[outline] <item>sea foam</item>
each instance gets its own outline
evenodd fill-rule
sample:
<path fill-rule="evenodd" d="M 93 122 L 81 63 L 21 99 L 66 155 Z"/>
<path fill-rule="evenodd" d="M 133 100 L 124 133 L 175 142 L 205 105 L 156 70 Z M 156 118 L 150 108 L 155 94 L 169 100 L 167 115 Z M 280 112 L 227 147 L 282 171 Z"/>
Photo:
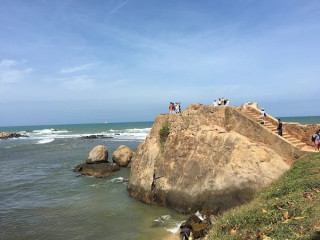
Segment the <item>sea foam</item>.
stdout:
<path fill-rule="evenodd" d="M 37 144 L 42 144 L 49 143 L 55 140 L 53 139 L 55 138 L 48 138 L 46 139 L 42 139 L 37 142 Z"/>

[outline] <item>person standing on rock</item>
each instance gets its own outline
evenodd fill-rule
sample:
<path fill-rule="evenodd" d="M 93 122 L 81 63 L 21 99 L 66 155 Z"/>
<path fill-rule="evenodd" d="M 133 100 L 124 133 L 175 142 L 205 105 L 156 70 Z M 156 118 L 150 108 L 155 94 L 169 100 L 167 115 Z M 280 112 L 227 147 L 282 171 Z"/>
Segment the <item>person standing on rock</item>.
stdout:
<path fill-rule="evenodd" d="M 278 135 L 282 136 L 282 124 L 281 119 L 278 119 L 278 128 L 277 126 Z"/>
<path fill-rule="evenodd" d="M 174 106 L 173 102 L 170 102 L 169 107 L 169 112 L 170 114 L 174 112 Z"/>
<path fill-rule="evenodd" d="M 216 100 L 213 101 L 213 105 L 214 107 L 218 106 L 218 104 Z"/>
<path fill-rule="evenodd" d="M 221 99 L 221 105 L 225 105 L 225 100 L 223 96 Z"/>
<path fill-rule="evenodd" d="M 175 107 L 175 112 L 177 113 L 181 113 L 180 104 L 180 102 L 176 102 Z"/>

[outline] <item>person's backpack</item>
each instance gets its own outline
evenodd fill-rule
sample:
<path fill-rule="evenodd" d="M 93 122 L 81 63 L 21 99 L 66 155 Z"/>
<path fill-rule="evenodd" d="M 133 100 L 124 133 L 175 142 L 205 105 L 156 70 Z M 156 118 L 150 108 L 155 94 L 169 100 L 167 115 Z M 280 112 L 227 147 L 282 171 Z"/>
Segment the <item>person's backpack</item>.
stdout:
<path fill-rule="evenodd" d="M 313 134 L 311 139 L 313 143 L 314 142 L 315 142 L 316 137 L 315 134 Z"/>

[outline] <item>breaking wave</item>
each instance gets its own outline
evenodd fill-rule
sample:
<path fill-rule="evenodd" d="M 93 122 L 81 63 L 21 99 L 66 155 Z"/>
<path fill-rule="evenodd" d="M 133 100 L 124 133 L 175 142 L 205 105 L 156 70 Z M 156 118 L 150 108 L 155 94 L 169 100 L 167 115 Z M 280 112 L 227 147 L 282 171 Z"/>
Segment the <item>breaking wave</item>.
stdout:
<path fill-rule="evenodd" d="M 136 140 L 143 141 L 151 130 L 151 128 L 131 128 L 115 129 L 117 128 L 109 129 L 101 129 L 96 128 L 88 129 L 79 129 L 81 130 L 71 128 L 67 130 L 67 129 L 44 128 L 46 129 L 38 129 L 22 131 L 19 132 L 20 134 L 29 136 L 26 138 L 22 138 L 20 139 L 34 140 L 36 144 L 44 144 L 52 142 L 56 139 L 68 139 L 72 138 L 74 139 L 92 135 L 102 135 L 106 137 L 112 138 L 113 141 L 120 141 L 124 140 L 129 141 L 131 140 L 136 141 Z"/>

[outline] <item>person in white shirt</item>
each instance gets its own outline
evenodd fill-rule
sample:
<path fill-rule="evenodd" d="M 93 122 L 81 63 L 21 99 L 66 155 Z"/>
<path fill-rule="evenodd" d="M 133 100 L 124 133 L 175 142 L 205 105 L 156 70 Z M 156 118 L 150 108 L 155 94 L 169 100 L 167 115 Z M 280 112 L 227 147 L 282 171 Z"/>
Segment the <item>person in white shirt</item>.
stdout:
<path fill-rule="evenodd" d="M 218 106 L 218 104 L 216 100 L 213 101 L 213 106 L 216 106 L 214 107 Z"/>
<path fill-rule="evenodd" d="M 266 114 L 264 108 L 261 109 L 261 114 L 259 115 L 260 116 L 258 117 L 262 119 L 261 124 L 265 124 L 265 120 Z"/>

